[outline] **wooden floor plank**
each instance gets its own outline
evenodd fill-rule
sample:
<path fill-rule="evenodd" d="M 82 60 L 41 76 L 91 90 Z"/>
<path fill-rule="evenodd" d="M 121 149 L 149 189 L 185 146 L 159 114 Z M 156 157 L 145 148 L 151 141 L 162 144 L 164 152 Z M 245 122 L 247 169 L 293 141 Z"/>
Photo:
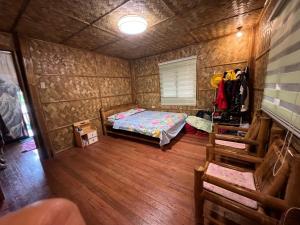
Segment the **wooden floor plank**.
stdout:
<path fill-rule="evenodd" d="M 189 225 L 194 223 L 193 184 L 193 168 L 198 165 L 203 164 L 205 160 L 205 146 L 208 138 L 199 137 L 192 135 L 181 135 L 164 151 L 155 146 L 122 138 L 110 137 L 101 137 L 99 142 L 90 146 L 83 150 L 75 148 L 60 154 L 55 159 L 43 162 L 43 168 L 39 161 L 36 152 L 33 151 L 21 154 L 18 145 L 12 146 L 10 151 L 6 152 L 9 162 L 9 167 L 1 173 L 0 181 L 5 193 L 6 199 L 0 210 L 1 216 L 37 200 L 50 197 L 65 197 L 75 202 L 79 207 L 88 225 L 143 224 L 148 225 L 185 224 Z"/>
<path fill-rule="evenodd" d="M 133 179 L 123 179 L 125 178 L 131 177 L 126 174 L 120 173 L 121 166 L 118 170 L 114 171 L 109 168 L 109 165 L 105 165 L 99 164 L 97 159 L 97 163 L 93 163 L 91 158 L 83 159 L 78 158 L 77 160 L 83 160 L 83 161 L 87 160 L 90 166 L 86 165 L 86 162 L 82 162 L 84 168 L 89 170 L 82 172 L 84 177 L 86 173 L 93 174 L 93 176 L 101 178 L 101 182 L 105 183 L 112 188 L 116 189 L 120 193 L 125 193 L 129 195 L 128 198 L 133 197 L 131 196 L 136 196 L 136 203 L 144 201 L 147 205 L 153 203 L 155 204 L 154 209 L 157 211 L 156 214 L 162 213 L 156 210 L 157 208 L 162 209 L 162 208 L 166 209 L 168 208 L 163 205 L 166 204 L 166 200 L 164 198 L 164 204 L 162 204 L 158 207 L 159 202 L 154 199 L 156 198 L 150 196 L 146 191 L 152 187 L 148 186 L 150 185 L 142 187 L 136 184 L 136 176 L 132 176 Z M 176 215 L 172 215 L 172 219 L 182 219 L 181 217 L 176 218 Z M 171 211 L 175 209 L 169 209 L 168 216 Z M 90 179 L 95 180 L 95 178 L 93 177 Z M 159 224 L 166 224 L 165 222 Z M 131 187 L 129 188 L 123 188 L 125 187 Z M 127 168 L 122 167 L 126 170 Z M 153 224 L 155 222 L 150 222 Z M 96 173 L 92 173 L 96 171 Z M 161 217 L 163 218 L 163 214 Z"/>

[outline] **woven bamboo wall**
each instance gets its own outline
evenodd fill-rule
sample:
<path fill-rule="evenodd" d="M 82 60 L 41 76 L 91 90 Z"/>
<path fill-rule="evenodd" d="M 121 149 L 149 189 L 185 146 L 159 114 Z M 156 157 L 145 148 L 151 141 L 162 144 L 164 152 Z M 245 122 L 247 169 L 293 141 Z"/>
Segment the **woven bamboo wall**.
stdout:
<path fill-rule="evenodd" d="M 33 96 L 36 104 L 38 104 L 35 109 L 38 113 L 43 121 L 45 131 L 53 152 L 55 153 L 73 146 L 73 138 L 72 123 L 89 118 L 98 130 L 99 135 L 102 134 L 100 125 L 99 110 L 102 106 L 111 106 L 132 103 L 132 95 L 130 67 L 129 62 L 125 60 L 117 58 L 105 56 L 83 50 L 72 48 L 66 46 L 32 39 L 26 39 L 23 43 L 28 46 L 23 46 L 23 50 L 27 48 L 29 52 L 24 59 L 32 64 L 27 65 L 27 75 L 32 93 L 37 93 Z M 42 82 L 46 88 L 42 88 Z"/>
<path fill-rule="evenodd" d="M 240 40 L 234 35 L 224 37 L 207 42 L 203 42 L 199 44 L 186 47 L 166 53 L 134 60 L 131 61 L 132 74 L 134 78 L 135 85 L 134 86 L 135 97 L 138 104 L 145 107 L 159 108 L 170 111 L 183 111 L 194 115 L 199 109 L 206 109 L 211 107 L 214 96 L 214 90 L 210 87 L 209 83 L 211 75 L 215 72 L 223 72 L 226 70 L 245 67 L 248 63 L 250 46 L 250 38 L 253 33 L 247 30 Z M 190 56 L 192 56 L 197 54 L 197 78 L 198 82 L 197 87 L 197 106 L 162 106 L 160 103 L 160 84 L 158 63 Z"/>
<path fill-rule="evenodd" d="M 269 51 L 270 47 L 270 42 L 272 27 L 272 25 L 268 19 L 273 10 L 273 9 L 277 2 L 276 0 L 271 0 L 267 6 L 263 11 L 262 16 L 258 25 L 256 28 L 255 43 L 255 74 L 253 82 L 253 104 L 252 110 L 260 109 L 263 95 L 264 83 L 267 68 Z"/>

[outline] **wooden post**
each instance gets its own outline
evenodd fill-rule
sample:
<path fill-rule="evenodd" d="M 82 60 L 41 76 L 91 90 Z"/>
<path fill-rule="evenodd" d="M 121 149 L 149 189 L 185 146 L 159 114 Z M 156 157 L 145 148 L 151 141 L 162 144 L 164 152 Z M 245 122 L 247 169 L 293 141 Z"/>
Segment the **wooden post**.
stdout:
<path fill-rule="evenodd" d="M 195 214 L 196 224 L 202 224 L 204 223 L 203 210 L 203 206 L 204 202 L 203 197 L 202 191 L 203 193 L 203 184 L 202 177 L 204 173 L 205 168 L 201 166 L 199 167 L 194 169 L 194 196 L 195 210 Z"/>
<path fill-rule="evenodd" d="M 102 131 L 104 136 L 107 135 L 105 123 L 105 118 L 106 120 L 104 110 L 102 107 L 100 110 L 100 115 L 101 121 Z"/>
<path fill-rule="evenodd" d="M 214 146 L 211 144 L 207 144 L 206 147 L 206 161 L 210 162 L 214 160 L 215 160 L 215 155 Z"/>
<path fill-rule="evenodd" d="M 269 143 L 270 146 L 272 142 L 277 138 L 281 138 L 283 135 L 285 130 L 284 129 L 273 125 L 270 132 Z"/>
<path fill-rule="evenodd" d="M 259 142 L 259 146 L 257 148 L 257 155 L 258 157 L 262 157 L 265 155 L 266 151 L 266 145 L 268 141 L 269 137 L 269 131 L 270 127 L 271 119 L 266 117 L 261 117 L 260 119 L 261 121 L 260 128 L 258 133 L 257 140 Z"/>

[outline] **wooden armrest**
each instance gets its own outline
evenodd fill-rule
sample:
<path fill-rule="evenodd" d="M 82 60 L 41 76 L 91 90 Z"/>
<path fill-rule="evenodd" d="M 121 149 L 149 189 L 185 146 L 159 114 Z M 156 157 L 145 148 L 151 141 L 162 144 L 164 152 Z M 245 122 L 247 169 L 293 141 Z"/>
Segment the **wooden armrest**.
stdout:
<path fill-rule="evenodd" d="M 242 152 L 243 151 L 237 151 L 225 149 L 219 148 L 216 147 L 214 150 L 214 154 L 232 158 L 240 160 L 247 162 L 258 164 L 262 163 L 263 159 L 264 158 L 257 157 L 248 153 L 247 154 Z"/>
<path fill-rule="evenodd" d="M 250 129 L 249 128 L 245 128 L 233 126 L 223 125 L 218 125 L 218 124 L 214 127 L 217 128 L 213 131 L 217 133 L 218 133 L 218 129 L 224 129 L 234 131 L 241 131 L 246 132 Z"/>
<path fill-rule="evenodd" d="M 230 136 L 219 134 L 215 134 L 215 139 L 223 140 L 228 141 L 234 142 L 243 143 L 251 145 L 259 145 L 259 142 L 257 141 L 252 140 L 244 138 L 238 137 Z"/>
<path fill-rule="evenodd" d="M 264 193 L 253 190 L 229 183 L 221 179 L 205 174 L 204 174 L 202 178 L 203 181 L 207 182 L 225 189 L 256 201 L 260 203 L 264 206 L 265 206 L 278 209 L 283 211 L 288 209 L 289 208 L 288 204 L 284 200 L 268 195 L 264 194 Z"/>

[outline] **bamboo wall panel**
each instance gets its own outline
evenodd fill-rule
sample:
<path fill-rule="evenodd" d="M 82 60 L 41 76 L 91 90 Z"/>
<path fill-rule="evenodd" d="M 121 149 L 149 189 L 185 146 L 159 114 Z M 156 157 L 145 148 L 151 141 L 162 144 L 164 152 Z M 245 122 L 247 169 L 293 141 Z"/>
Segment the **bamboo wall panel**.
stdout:
<path fill-rule="evenodd" d="M 103 97 L 102 100 L 102 106 L 105 107 L 109 107 L 116 106 L 120 105 L 133 103 L 132 99 L 132 95 L 124 95 L 120 96 L 108 97 Z"/>
<path fill-rule="evenodd" d="M 173 51 L 165 53 L 160 55 L 160 62 L 164 62 L 166 61 L 178 59 L 186 57 L 198 55 L 199 53 L 199 48 L 200 50 L 203 44 L 198 44 L 200 45 L 193 45 L 182 48 L 178 50 Z"/>
<path fill-rule="evenodd" d="M 255 47 L 255 53 L 257 58 L 259 56 L 269 49 L 270 45 L 270 41 L 272 29 L 272 24 L 269 20 L 269 16 L 270 16 L 277 2 L 276 0 L 270 0 L 266 8 L 265 8 L 261 18 L 257 27 Z"/>
<path fill-rule="evenodd" d="M 147 93 L 152 92 L 156 93 L 160 92 L 160 85 L 158 77 L 160 75 L 158 74 L 154 75 L 137 77 L 136 80 L 136 91 L 137 93 L 141 93 L 145 92 Z"/>
<path fill-rule="evenodd" d="M 209 89 L 211 90 L 199 90 L 198 92 L 197 103 L 197 107 L 201 109 L 212 109 L 215 93 L 215 90 L 213 89 Z"/>
<path fill-rule="evenodd" d="M 247 31 L 244 31 L 244 35 L 240 38 L 237 38 L 235 34 L 224 37 L 207 42 L 208 43 L 204 45 L 199 52 L 198 58 L 199 64 L 198 63 L 199 68 L 205 67 L 209 67 L 222 64 L 229 63 L 241 61 L 247 61 L 249 56 L 249 52 L 250 44 L 249 39 L 251 36 L 251 32 Z"/>
<path fill-rule="evenodd" d="M 258 59 L 256 60 L 254 82 L 254 88 L 259 89 L 263 89 L 264 87 L 264 83 L 265 77 L 267 70 L 268 58 L 269 54 L 267 53 L 263 55 Z"/>
<path fill-rule="evenodd" d="M 159 69 L 157 65 L 160 61 L 159 60 L 159 56 L 156 55 L 151 57 L 143 58 L 136 60 L 132 61 L 132 68 L 135 75 L 136 76 L 138 77 L 144 75 L 148 75 L 159 74 Z"/>
<path fill-rule="evenodd" d="M 81 77 L 59 76 L 40 76 L 39 83 L 43 82 L 46 88 L 42 90 L 41 86 L 37 87 L 39 88 L 40 98 L 42 103 L 54 102 L 59 101 L 77 100 L 91 98 L 95 98 L 100 97 L 99 92 L 100 92 L 100 88 L 98 83 L 100 79 L 97 77 Z"/>
<path fill-rule="evenodd" d="M 129 78 L 102 78 L 100 82 L 101 90 L 101 96 L 104 97 L 119 95 L 130 95 L 131 93 L 131 79 Z"/>
<path fill-rule="evenodd" d="M 263 13 L 259 23 L 257 27 L 255 43 L 255 74 L 253 82 L 254 86 L 253 108 L 253 112 L 261 107 L 261 102 L 262 102 L 264 82 L 267 68 L 268 60 L 268 53 L 270 46 L 270 41 L 272 29 L 272 24 L 269 20 L 269 17 L 273 10 L 277 2 L 276 0 L 271 0 L 265 9 Z"/>
<path fill-rule="evenodd" d="M 150 108 L 153 106 L 171 111 L 179 111 L 184 110 L 189 113 L 194 114 L 199 109 L 206 109 L 211 107 L 214 99 L 214 90 L 209 86 L 210 79 L 213 73 L 222 72 L 229 69 L 244 68 L 246 65 L 249 57 L 250 41 L 249 35 L 252 33 L 246 31 L 242 38 L 237 38 L 235 34 L 207 42 L 203 42 L 199 44 L 186 47 L 173 51 L 158 55 L 143 58 L 132 61 L 132 68 L 135 84 L 136 99 L 138 104 Z M 160 105 L 160 91 L 159 86 L 160 80 L 158 63 L 164 62 L 191 56 L 195 55 L 197 56 L 197 93 L 197 105 L 193 107 L 181 106 L 164 106 Z"/>
<path fill-rule="evenodd" d="M 30 40 L 31 49 L 30 47 L 33 64 L 34 73 L 39 74 L 45 75 L 49 75 L 84 76 L 97 76 L 96 71 L 95 55 L 93 53 L 85 51 L 78 49 L 66 47 L 62 47 L 62 45 L 54 44 L 37 40 Z"/>
<path fill-rule="evenodd" d="M 73 130 L 72 126 L 70 126 L 51 132 L 49 132 L 49 138 L 50 138 L 54 153 L 64 150 L 73 146 L 74 144 Z"/>
<path fill-rule="evenodd" d="M 42 117 L 43 121 L 46 126 L 47 134 L 52 146 L 52 151 L 55 153 L 69 148 L 74 145 L 72 124 L 82 120 L 91 119 L 100 136 L 102 133 L 99 115 L 99 110 L 102 106 L 112 106 L 132 103 L 132 93 L 130 67 L 129 62 L 125 60 L 101 55 L 83 50 L 71 48 L 66 46 L 33 39 L 25 39 L 31 56 L 30 61 L 32 63 L 33 73 L 29 76 L 31 87 L 38 93 L 36 101 L 41 105 L 39 113 Z"/>
<path fill-rule="evenodd" d="M 104 56 L 105 55 L 96 54 L 96 58 L 97 74 L 98 75 L 102 77 L 131 77 L 130 70 L 130 66 L 128 61 L 126 60 L 114 57 Z"/>
<path fill-rule="evenodd" d="M 64 126 L 69 125 L 77 121 L 81 121 L 86 119 L 90 119 L 94 118 L 99 117 L 98 112 L 101 107 L 101 103 L 99 99 L 92 99 L 90 100 L 84 100 L 65 102 L 52 103 L 44 104 L 43 107 L 46 123 L 49 130 L 50 130 Z"/>
<path fill-rule="evenodd" d="M 261 13 L 261 9 L 259 9 L 243 15 L 242 15 L 238 17 L 233 17 L 226 20 L 222 20 L 215 23 L 204 26 L 196 29 L 191 32 L 197 39 L 199 41 L 205 41 L 216 38 L 225 36 L 236 32 L 238 27 L 240 26 L 240 21 L 243 21 L 243 29 L 249 29 L 253 27 L 253 21 L 258 21 Z"/>
<path fill-rule="evenodd" d="M 137 103 L 140 107 L 141 106 L 148 108 L 151 108 L 152 106 L 156 107 L 160 107 L 160 93 L 139 93 L 141 94 L 137 94 Z"/>

